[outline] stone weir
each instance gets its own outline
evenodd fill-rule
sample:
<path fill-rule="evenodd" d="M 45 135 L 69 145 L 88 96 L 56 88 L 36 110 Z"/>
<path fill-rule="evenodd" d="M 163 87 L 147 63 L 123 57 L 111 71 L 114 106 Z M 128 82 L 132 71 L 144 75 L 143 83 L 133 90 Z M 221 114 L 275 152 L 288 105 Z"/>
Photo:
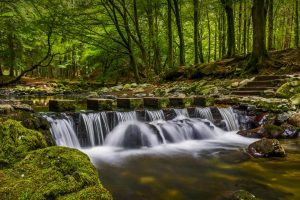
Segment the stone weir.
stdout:
<path fill-rule="evenodd" d="M 214 99 L 210 97 L 197 96 L 195 97 L 171 97 L 167 98 L 163 97 L 157 97 L 135 98 L 125 98 L 111 99 L 91 98 L 87 99 L 87 107 L 86 105 L 87 110 L 96 111 L 102 111 L 125 110 L 130 110 L 153 109 L 179 108 L 199 107 L 203 107 L 212 106 L 214 103 Z M 73 100 L 49 100 L 49 112 L 74 112 L 76 109 L 76 102 Z"/>

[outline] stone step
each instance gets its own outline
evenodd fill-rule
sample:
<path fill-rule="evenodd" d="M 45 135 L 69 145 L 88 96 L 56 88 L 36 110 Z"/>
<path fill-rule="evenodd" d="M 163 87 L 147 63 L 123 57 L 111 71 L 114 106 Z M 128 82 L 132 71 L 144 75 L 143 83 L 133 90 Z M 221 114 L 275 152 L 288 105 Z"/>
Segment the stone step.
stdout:
<path fill-rule="evenodd" d="M 255 81 L 266 81 L 280 79 L 284 79 L 288 77 L 285 75 L 262 75 L 260 76 L 256 76 L 254 80 Z"/>
<path fill-rule="evenodd" d="M 232 91 L 231 93 L 232 95 L 245 96 L 262 96 L 264 94 L 263 91 Z"/>
<path fill-rule="evenodd" d="M 272 90 L 274 91 L 278 88 L 273 87 L 244 87 L 240 88 L 236 88 L 234 91 L 261 91 Z"/>
<path fill-rule="evenodd" d="M 109 111 L 114 109 L 115 107 L 116 109 L 116 104 L 115 100 L 109 99 L 102 99 L 94 98 L 90 98 L 88 99 L 87 100 L 87 109 L 97 111 Z"/>
<path fill-rule="evenodd" d="M 184 108 L 191 107 L 193 105 L 194 99 L 191 97 L 170 97 L 169 99 L 170 103 L 170 107 L 175 108 Z"/>
<path fill-rule="evenodd" d="M 245 87 L 278 87 L 286 81 L 283 79 L 274 79 L 276 80 L 260 81 L 254 81 L 247 83 Z"/>
<path fill-rule="evenodd" d="M 118 98 L 117 101 L 117 107 L 121 108 L 126 109 L 132 110 L 143 109 L 144 105 L 144 102 L 142 98 Z"/>
<path fill-rule="evenodd" d="M 167 108 L 169 106 L 169 102 L 170 104 L 169 98 L 161 97 L 146 97 L 142 100 L 144 100 L 144 107 L 148 108 L 159 109 Z"/>
<path fill-rule="evenodd" d="M 74 112 L 76 108 L 75 103 L 76 103 L 75 100 L 50 100 L 49 103 L 49 111 L 52 112 Z"/>

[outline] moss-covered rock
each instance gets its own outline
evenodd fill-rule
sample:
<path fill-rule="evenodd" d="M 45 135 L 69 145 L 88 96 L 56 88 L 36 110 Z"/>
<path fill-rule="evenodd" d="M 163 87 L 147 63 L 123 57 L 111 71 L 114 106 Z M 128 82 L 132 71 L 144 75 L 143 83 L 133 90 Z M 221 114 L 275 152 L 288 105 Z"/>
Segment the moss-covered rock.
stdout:
<path fill-rule="evenodd" d="M 21 123 L 14 120 L 8 120 L 0 124 L 0 168 L 8 167 L 24 158 L 29 152 L 38 149 L 47 147 L 47 145 L 42 134 L 36 131 L 28 129 L 22 126 Z"/>
<path fill-rule="evenodd" d="M 249 145 L 248 150 L 249 154 L 253 156 L 254 157 L 283 157 L 286 155 L 285 152 L 284 148 L 281 145 L 278 140 L 274 139 L 269 139 L 263 138 L 263 139 L 253 143 Z"/>
<path fill-rule="evenodd" d="M 55 145 L 55 141 L 53 139 L 52 135 L 50 131 L 50 127 L 51 129 L 49 122 L 44 118 L 40 116 L 33 116 L 29 118 L 28 118 L 23 121 L 22 120 L 22 125 L 27 128 L 30 129 L 38 131 L 42 133 L 44 137 L 45 141 L 46 141 L 48 146 L 53 146 Z"/>
<path fill-rule="evenodd" d="M 112 199 L 111 194 L 101 185 L 95 167 L 90 162 L 88 157 L 80 151 L 63 147 L 50 147 L 43 149 L 34 151 L 28 154 L 22 161 L 18 163 L 11 169 L 0 171 L 0 199 L 30 199 L 34 200 L 47 199 L 85 199 L 89 200 L 98 199 Z"/>
<path fill-rule="evenodd" d="M 240 191 L 237 191 L 232 195 L 231 200 L 258 200 L 260 199 L 256 197 L 252 194 L 247 191 L 243 190 L 238 190 Z"/>
<path fill-rule="evenodd" d="M 288 99 L 295 95 L 295 94 L 300 93 L 300 81 L 291 81 L 293 82 L 288 82 L 284 84 L 279 88 L 277 89 L 276 94 L 277 97 L 285 98 L 289 98 Z"/>

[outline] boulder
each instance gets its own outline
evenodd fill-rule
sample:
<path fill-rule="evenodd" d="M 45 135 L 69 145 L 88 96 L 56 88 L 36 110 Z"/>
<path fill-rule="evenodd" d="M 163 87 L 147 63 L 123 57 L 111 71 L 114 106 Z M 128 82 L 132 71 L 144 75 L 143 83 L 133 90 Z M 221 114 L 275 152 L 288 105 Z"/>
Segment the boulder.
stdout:
<path fill-rule="evenodd" d="M 292 105 L 299 106 L 300 106 L 300 94 L 297 94 L 293 96 L 290 98 L 290 100 L 292 104 Z"/>
<path fill-rule="evenodd" d="M 48 147 L 48 148 L 37 150 L 30 153 L 20 162 L 15 165 L 12 169 L 0 171 L 0 176 L 1 180 L 0 185 L 0 199 L 30 199 L 34 200 L 45 199 L 56 199 L 61 200 L 65 199 L 98 200 L 108 200 L 113 199 L 111 195 L 102 185 L 98 177 L 98 173 L 86 155 L 78 150 L 61 147 Z"/>
<path fill-rule="evenodd" d="M 256 197 L 252 194 L 247 191 L 244 190 L 240 190 L 235 192 L 234 193 L 230 199 L 233 200 L 258 200 L 260 199 Z"/>
<path fill-rule="evenodd" d="M 28 129 L 22 126 L 21 123 L 14 120 L 8 120 L 1 123 L 0 126 L 0 169 L 2 168 L 11 166 L 22 159 L 31 151 L 42 148 L 45 148 L 47 145 L 42 134 L 36 131 Z"/>
<path fill-rule="evenodd" d="M 73 100 L 50 100 L 49 103 L 49 111 L 52 112 L 64 112 L 69 111 L 74 112 L 76 108 L 75 105 L 75 101 Z"/>
<path fill-rule="evenodd" d="M 281 145 L 278 140 L 274 139 L 268 139 L 264 138 L 260 140 L 249 145 L 248 148 L 248 152 L 251 156 L 256 157 L 282 157 L 286 156 L 285 150 L 284 149 Z"/>
<path fill-rule="evenodd" d="M 11 113 L 15 110 L 14 109 L 11 105 L 7 104 L 0 104 L 0 114 L 5 114 L 6 115 Z"/>
<path fill-rule="evenodd" d="M 282 127 L 274 125 L 268 124 L 254 129 L 248 130 L 243 130 L 238 132 L 237 134 L 241 135 L 245 137 L 254 138 L 272 138 L 270 139 L 277 138 L 281 138 L 284 132 L 284 130 Z"/>
<path fill-rule="evenodd" d="M 288 119 L 288 123 L 292 125 L 300 128 L 300 113 L 297 113 L 293 115 Z"/>
<path fill-rule="evenodd" d="M 296 94 L 300 93 L 300 81 L 290 81 L 292 82 L 288 82 L 282 85 L 281 87 L 277 89 L 276 94 L 277 97 L 286 98 L 290 98 Z"/>

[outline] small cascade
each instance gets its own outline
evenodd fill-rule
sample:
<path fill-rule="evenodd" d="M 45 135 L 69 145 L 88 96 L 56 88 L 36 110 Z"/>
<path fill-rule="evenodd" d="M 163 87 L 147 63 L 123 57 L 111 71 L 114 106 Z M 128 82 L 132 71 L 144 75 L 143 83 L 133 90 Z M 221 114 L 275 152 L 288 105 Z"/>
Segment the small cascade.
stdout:
<path fill-rule="evenodd" d="M 134 111 L 130 112 L 116 112 L 118 123 L 129 121 L 137 120 L 137 113 Z"/>
<path fill-rule="evenodd" d="M 189 114 L 187 109 L 186 108 L 184 109 L 174 109 L 174 113 L 175 112 L 177 116 L 182 116 L 189 117 Z"/>
<path fill-rule="evenodd" d="M 86 134 L 82 135 L 84 134 L 78 134 L 81 139 L 80 139 L 82 146 L 97 146 L 103 144 L 106 136 L 109 132 L 108 120 L 105 112 L 101 112 L 99 113 L 88 113 L 90 114 L 81 113 L 79 117 L 79 124 L 81 125 L 79 131 L 80 133 L 83 132 Z"/>
<path fill-rule="evenodd" d="M 150 120 L 148 121 L 152 121 L 165 120 L 164 112 L 162 110 L 156 111 L 148 111 L 148 110 L 144 113 L 146 114 L 146 118 Z"/>
<path fill-rule="evenodd" d="M 70 117 L 65 115 L 64 114 L 62 119 L 55 119 L 51 117 L 45 116 L 46 119 L 50 122 L 51 128 L 50 130 L 53 138 L 55 141 L 57 146 L 62 146 L 74 148 L 80 148 L 80 144 L 78 140 L 77 136 L 74 130 L 75 125 L 73 119 Z"/>
<path fill-rule="evenodd" d="M 238 116 L 231 107 L 227 108 L 219 108 L 220 113 L 226 124 L 226 127 L 228 131 L 235 131 L 239 130 L 239 125 Z"/>
<path fill-rule="evenodd" d="M 134 148 L 149 147 L 156 146 L 160 143 L 159 142 L 157 137 L 147 124 L 141 122 L 135 121 L 128 121 L 117 126 L 107 137 L 105 141 L 105 145 L 107 146 L 111 146 L 129 148 Z"/>
<path fill-rule="evenodd" d="M 206 119 L 212 122 L 214 122 L 214 119 L 210 108 L 209 107 L 207 108 L 197 108 L 195 109 L 196 115 L 196 117 L 203 118 L 201 119 Z"/>

